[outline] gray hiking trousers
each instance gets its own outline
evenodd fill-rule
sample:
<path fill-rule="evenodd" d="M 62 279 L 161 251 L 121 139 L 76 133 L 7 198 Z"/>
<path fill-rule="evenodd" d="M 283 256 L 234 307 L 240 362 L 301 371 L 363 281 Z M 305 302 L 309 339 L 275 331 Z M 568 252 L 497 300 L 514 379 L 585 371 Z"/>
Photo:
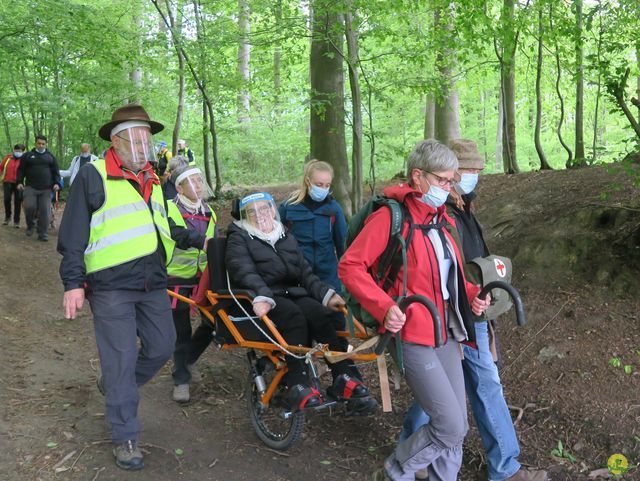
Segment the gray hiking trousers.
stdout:
<path fill-rule="evenodd" d="M 429 466 L 429 481 L 455 481 L 462 462 L 462 444 L 468 429 L 464 381 L 459 346 L 457 342 L 450 337 L 445 346 L 436 349 L 432 347 L 409 343 L 403 343 L 404 364 L 406 371 L 406 380 L 419 404 L 431 417 L 430 423 L 422 426 L 404 441 L 399 442 L 394 452 L 385 460 L 384 467 L 393 481 L 414 481 L 416 471 Z"/>
<path fill-rule="evenodd" d="M 138 417 L 138 409 L 139 399 L 138 388 L 150 380 L 164 365 L 173 353 L 176 337 L 169 297 L 165 289 L 160 289 L 147 292 L 124 290 L 102 291 L 90 293 L 88 297 L 93 315 L 96 340 L 99 355 L 106 402 L 106 419 L 112 430 L 112 441 L 119 444 L 128 440 L 137 441 L 140 428 Z M 140 349 L 137 344 L 138 336 L 140 340 Z"/>

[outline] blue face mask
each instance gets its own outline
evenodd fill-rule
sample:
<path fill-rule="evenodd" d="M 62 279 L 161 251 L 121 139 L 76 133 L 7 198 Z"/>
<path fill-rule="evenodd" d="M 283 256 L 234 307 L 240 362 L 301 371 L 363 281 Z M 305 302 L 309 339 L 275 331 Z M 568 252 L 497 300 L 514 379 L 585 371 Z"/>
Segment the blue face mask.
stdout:
<path fill-rule="evenodd" d="M 329 188 L 324 189 L 319 187 L 315 185 L 310 185 L 309 195 L 311 199 L 317 202 L 322 202 L 327 196 L 329 192 Z"/>
<path fill-rule="evenodd" d="M 423 194 L 421 201 L 430 206 L 437 209 L 445 203 L 448 196 L 449 192 L 437 186 L 430 185 L 428 192 Z"/>
<path fill-rule="evenodd" d="M 15 151 L 14 150 L 13 155 L 16 158 L 21 158 L 23 154 L 23 153 L 19 151 Z"/>
<path fill-rule="evenodd" d="M 456 185 L 456 190 L 463 194 L 468 194 L 472 192 L 475 188 L 477 184 L 479 176 L 478 174 L 466 173 L 461 173 L 461 179 Z"/>
<path fill-rule="evenodd" d="M 42 154 L 43 153 L 46 151 L 46 148 L 36 148 L 36 150 L 37 152 Z"/>

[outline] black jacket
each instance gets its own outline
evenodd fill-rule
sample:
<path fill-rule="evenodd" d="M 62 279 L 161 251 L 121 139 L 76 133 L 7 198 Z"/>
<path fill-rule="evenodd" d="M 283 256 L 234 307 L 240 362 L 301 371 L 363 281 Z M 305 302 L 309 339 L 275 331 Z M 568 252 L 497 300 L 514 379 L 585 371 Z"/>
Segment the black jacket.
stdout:
<path fill-rule="evenodd" d="M 22 156 L 17 177 L 17 183 L 26 185 L 38 190 L 43 190 L 52 189 L 54 184 L 60 185 L 60 174 L 58 164 L 56 158 L 46 149 L 44 153 L 40 153 L 33 149 Z"/>
<path fill-rule="evenodd" d="M 467 263 L 478 257 L 487 257 L 490 253 L 483 238 L 482 228 L 479 222 L 471 210 L 471 204 L 477 195 L 473 192 L 462 196 L 465 203 L 463 210 L 458 209 L 452 200 L 447 202 L 447 213 L 455 220 L 457 229 L 460 237 L 464 257 Z"/>
<path fill-rule="evenodd" d="M 271 298 L 275 295 L 295 297 L 310 296 L 322 302 L 329 291 L 331 287 L 320 280 L 313 272 L 311 267 L 306 261 L 294 237 L 288 231 L 285 236 L 276 242 L 274 248 L 266 242 L 251 236 L 243 229 L 233 223 L 228 227 L 226 254 L 226 267 L 233 283 L 238 287 L 251 290 L 258 296 L 263 296 Z"/>
<path fill-rule="evenodd" d="M 167 287 L 166 256 L 162 242 L 158 239 L 158 249 L 154 253 L 111 268 L 106 269 L 87 275 L 84 262 L 84 252 L 88 244 L 91 215 L 102 206 L 105 200 L 104 188 L 102 178 L 95 168 L 84 167 L 80 169 L 72 185 L 62 220 L 59 232 L 57 250 L 63 256 L 59 272 L 64 285 L 65 291 L 86 286 L 92 291 L 119 290 L 131 290 L 150 291 Z M 198 233 L 178 226 L 169 218 L 172 239 L 176 241 L 177 248 L 186 249 L 191 247 L 202 248 L 205 237 Z M 135 188 L 138 185 L 132 182 Z"/>

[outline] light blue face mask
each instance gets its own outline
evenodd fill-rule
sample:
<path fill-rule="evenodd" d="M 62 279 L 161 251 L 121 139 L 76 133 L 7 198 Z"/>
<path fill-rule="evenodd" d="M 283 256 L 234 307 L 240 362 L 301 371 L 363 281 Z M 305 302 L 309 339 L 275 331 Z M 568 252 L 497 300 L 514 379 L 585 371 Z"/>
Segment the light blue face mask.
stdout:
<path fill-rule="evenodd" d="M 423 194 L 421 200 L 426 204 L 436 209 L 443 205 L 446 201 L 449 194 L 449 192 L 437 186 L 430 185 L 428 192 Z"/>
<path fill-rule="evenodd" d="M 329 192 L 329 188 L 324 189 L 315 185 L 310 185 L 309 195 L 311 199 L 317 202 L 322 202 L 327 196 Z"/>
<path fill-rule="evenodd" d="M 461 179 L 456 185 L 456 190 L 463 194 L 468 194 L 472 192 L 475 188 L 477 184 L 479 176 L 478 174 L 468 173 L 461 173 Z"/>
<path fill-rule="evenodd" d="M 21 158 L 23 154 L 23 153 L 19 151 L 15 151 L 14 150 L 13 155 L 16 158 Z"/>
<path fill-rule="evenodd" d="M 36 148 L 36 150 L 37 152 L 42 154 L 43 153 L 46 151 L 46 148 Z"/>

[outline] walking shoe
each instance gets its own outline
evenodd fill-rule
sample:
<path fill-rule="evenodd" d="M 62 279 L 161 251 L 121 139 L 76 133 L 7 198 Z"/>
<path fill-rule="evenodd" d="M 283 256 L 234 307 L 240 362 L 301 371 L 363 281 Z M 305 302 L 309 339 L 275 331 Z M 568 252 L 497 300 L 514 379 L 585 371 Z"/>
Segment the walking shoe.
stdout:
<path fill-rule="evenodd" d="M 20 224 L 18 223 L 14 223 L 14 228 L 19 229 L 20 229 Z"/>
<path fill-rule="evenodd" d="M 113 452 L 116 464 L 120 468 L 126 470 L 141 470 L 144 466 L 142 453 L 137 445 L 137 442 L 132 440 L 128 440 L 123 443 L 115 446 Z"/>
<path fill-rule="evenodd" d="M 299 411 L 308 408 L 318 407 L 323 404 L 321 393 L 315 388 L 301 384 L 297 384 L 289 388 L 288 400 L 293 411 Z"/>
<path fill-rule="evenodd" d="M 377 470 L 372 474 L 371 481 L 392 481 L 391 479 L 384 468 L 381 468 Z"/>
<path fill-rule="evenodd" d="M 99 391 L 104 397 L 106 392 L 104 385 L 104 383 L 102 375 L 99 375 L 99 376 L 96 381 L 96 384 Z"/>
<path fill-rule="evenodd" d="M 505 481 L 548 481 L 547 472 L 543 470 L 527 470 L 522 468 L 512 476 L 506 479 Z"/>
<path fill-rule="evenodd" d="M 199 370 L 195 364 L 190 364 L 186 366 L 186 367 L 190 374 L 191 374 L 190 383 L 200 383 L 202 380 L 202 376 Z"/>
<path fill-rule="evenodd" d="M 46 235 L 39 235 L 37 239 L 39 241 L 43 242 L 47 242 L 48 240 L 48 235 L 44 234 Z"/>
<path fill-rule="evenodd" d="M 424 468 L 417 471 L 416 470 L 415 476 L 415 480 L 418 481 L 424 481 L 428 480 L 428 468 Z"/>
<path fill-rule="evenodd" d="M 173 400 L 180 403 L 188 402 L 190 399 L 189 384 L 181 384 L 174 386 L 173 391 Z"/>
<path fill-rule="evenodd" d="M 4 220 L 2 225 L 7 225 L 9 224 L 9 220 L 7 219 Z"/>
<path fill-rule="evenodd" d="M 32 227 L 27 227 L 26 234 L 26 236 L 32 236 L 34 232 L 34 228 Z"/>

